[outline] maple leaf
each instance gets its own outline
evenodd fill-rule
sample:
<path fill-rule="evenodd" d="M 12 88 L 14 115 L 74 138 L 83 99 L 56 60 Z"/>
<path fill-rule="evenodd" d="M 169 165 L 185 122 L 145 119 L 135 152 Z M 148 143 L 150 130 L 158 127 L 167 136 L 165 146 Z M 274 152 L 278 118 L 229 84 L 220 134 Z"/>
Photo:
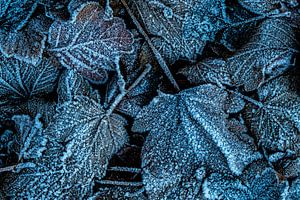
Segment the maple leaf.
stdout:
<path fill-rule="evenodd" d="M 157 199 L 186 194 L 189 190 L 197 191 L 197 184 L 192 184 L 191 188 L 180 187 L 179 185 L 184 178 L 193 176 L 201 163 L 212 170 L 226 171 L 228 173 L 241 174 L 245 167 L 254 160 L 261 158 L 261 154 L 256 151 L 253 141 L 246 139 L 241 136 L 229 131 L 225 122 L 227 116 L 223 110 L 224 102 L 227 95 L 224 91 L 214 86 L 208 84 L 182 91 L 176 95 L 161 94 L 157 97 L 137 115 L 133 125 L 133 131 L 142 132 L 151 131 L 143 148 L 142 160 L 143 174 L 143 179 L 146 190 L 149 194 L 151 199 Z"/>
<path fill-rule="evenodd" d="M 50 51 L 53 52 L 63 66 L 69 69 L 74 69 L 92 82 L 99 83 L 104 83 L 107 79 L 107 70 L 115 70 L 115 67 L 118 63 L 119 58 L 122 53 L 128 53 L 132 51 L 132 45 L 133 41 L 132 34 L 126 29 L 124 21 L 121 19 L 116 17 L 111 20 L 104 20 L 104 11 L 99 7 L 97 3 L 92 2 L 86 4 L 75 11 L 71 20 L 66 22 L 59 21 L 55 21 L 50 28 L 48 41 L 50 45 Z"/>
<path fill-rule="evenodd" d="M 37 6 L 38 0 L 6 0 L 0 2 L 0 22 L 1 28 L 8 30 L 20 30 L 25 24 L 32 14 L 36 8 Z"/>
<path fill-rule="evenodd" d="M 236 52 L 233 56 L 226 59 L 227 60 L 215 59 L 209 59 L 181 71 L 187 78 L 190 81 L 195 84 L 202 82 L 219 83 L 232 86 L 237 86 L 244 85 L 245 91 L 251 91 L 255 89 L 266 80 L 266 77 L 271 78 L 280 75 L 290 67 L 293 63 L 294 56 L 298 52 L 297 47 L 298 43 L 296 37 L 293 26 L 289 22 L 288 20 L 282 19 L 268 19 L 262 23 L 258 31 L 246 45 Z"/>
<path fill-rule="evenodd" d="M 259 140 L 259 144 L 268 149 L 275 151 L 284 151 L 291 150 L 299 153 L 299 147 L 300 115 L 300 98 L 294 86 L 290 82 L 286 77 L 279 77 L 267 83 L 258 89 L 259 102 L 248 103 L 246 107 L 246 119 L 250 125 L 253 132 Z"/>
<path fill-rule="evenodd" d="M 179 0 L 175 1 L 165 0 L 140 0 L 136 1 L 129 1 L 130 7 L 135 11 L 135 15 L 138 16 L 145 26 L 149 34 L 153 35 L 152 42 L 162 55 L 164 59 L 166 59 L 168 63 L 173 63 L 180 58 L 191 59 L 195 59 L 196 55 L 201 53 L 207 41 L 213 40 L 216 32 L 227 23 L 227 18 L 225 12 L 225 5 L 223 0 L 212 1 L 204 0 L 199 0 L 195 1 L 189 0 Z"/>

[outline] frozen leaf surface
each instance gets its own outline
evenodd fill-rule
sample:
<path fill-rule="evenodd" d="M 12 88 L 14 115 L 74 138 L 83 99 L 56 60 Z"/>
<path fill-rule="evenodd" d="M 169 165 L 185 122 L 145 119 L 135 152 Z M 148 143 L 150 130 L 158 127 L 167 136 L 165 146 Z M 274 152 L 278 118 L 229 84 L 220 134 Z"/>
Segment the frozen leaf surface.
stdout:
<path fill-rule="evenodd" d="M 42 198 L 56 198 L 60 199 L 73 198 L 85 198 L 91 195 L 93 185 L 93 181 L 96 177 L 101 179 L 105 174 L 106 168 L 111 155 L 117 152 L 127 140 L 127 135 L 125 127 L 126 121 L 124 118 L 116 114 L 107 115 L 100 105 L 87 97 L 82 96 L 78 96 L 72 101 L 67 102 L 57 109 L 57 114 L 44 132 L 49 141 L 47 145 L 47 151 L 37 164 L 38 166 L 35 171 L 30 173 L 26 172 L 18 176 L 14 182 L 11 182 L 6 186 L 10 189 L 6 191 L 9 197 L 12 193 L 15 197 L 31 197 L 35 199 Z"/>
<path fill-rule="evenodd" d="M 37 96 L 52 92 L 55 86 L 58 75 L 58 70 L 54 64 L 49 60 L 43 60 L 40 64 L 35 66 L 12 58 L 6 58 L 1 55 L 0 60 L 1 69 L 0 67 L 0 93 L 1 101 L 17 100 L 24 99 L 28 99 Z"/>
<path fill-rule="evenodd" d="M 191 59 L 196 59 L 197 54 L 201 54 L 206 42 L 214 40 L 215 33 L 222 28 L 227 22 L 227 18 L 225 12 L 224 0 L 208 1 L 210 0 L 178 0 L 174 1 L 168 0 L 139 0 L 137 1 L 129 1 L 130 5 L 140 19 L 144 24 L 149 34 L 155 36 L 152 40 L 153 44 L 161 53 L 164 59 L 166 59 L 168 63 L 173 63 L 180 58 Z"/>
<path fill-rule="evenodd" d="M 37 6 L 38 0 L 2 0 L 0 3 L 0 24 L 1 28 L 8 30 L 18 30 L 22 28 L 29 18 Z"/>
<path fill-rule="evenodd" d="M 297 6 L 297 0 L 258 0 L 239 0 L 239 3 L 251 11 L 258 14 L 263 14 L 276 11 L 279 7 L 280 9 L 280 3 L 286 3 L 292 6 Z"/>
<path fill-rule="evenodd" d="M 132 45 L 133 41 L 132 34 L 126 29 L 124 21 L 121 19 L 116 17 L 111 20 L 104 20 L 104 11 L 99 7 L 97 3 L 88 3 L 74 11 L 71 20 L 66 22 L 60 21 L 54 22 L 50 28 L 48 41 L 50 44 L 50 51 L 52 51 L 59 60 L 62 65 L 69 69 L 74 69 L 89 80 L 96 83 L 104 83 L 107 79 L 107 70 L 114 70 L 122 53 L 127 53 L 132 51 Z"/>
<path fill-rule="evenodd" d="M 281 182 L 277 176 L 275 171 L 271 168 L 267 168 L 260 174 L 256 175 L 253 181 L 247 182 L 247 184 L 243 184 L 241 180 L 216 173 L 211 174 L 205 181 L 203 185 L 203 191 L 206 198 L 211 200 L 220 199 L 228 200 L 233 199 L 249 200 L 256 199 L 268 200 L 279 199 L 284 190 L 286 186 L 286 182 Z"/>
<path fill-rule="evenodd" d="M 161 94 L 156 98 L 138 114 L 133 126 L 133 130 L 138 132 L 151 131 L 148 137 L 143 150 L 142 161 L 142 166 L 144 170 L 143 178 L 146 189 L 150 196 L 155 199 L 171 197 L 173 195 L 177 196 L 184 195 L 191 191 L 194 197 L 197 193 L 197 184 L 192 184 L 191 188 L 179 187 L 185 177 L 192 177 L 201 163 L 214 170 L 226 171 L 229 173 L 240 174 L 249 163 L 262 157 L 256 150 L 254 144 L 243 139 L 239 136 L 228 130 L 225 122 L 227 117 L 223 110 L 224 102 L 226 98 L 227 94 L 223 91 L 212 85 L 204 85 L 190 89 L 185 90 L 176 95 Z M 227 171 L 228 168 L 231 172 Z"/>
<path fill-rule="evenodd" d="M 52 22 L 44 16 L 40 15 L 31 19 L 28 23 L 22 30 L 16 31 L 6 31 L 0 28 L 0 51 L 7 57 L 13 57 L 18 59 L 29 63 L 36 64 L 42 59 L 42 54 L 44 50 L 45 46 L 46 38 L 46 33 Z"/>
<path fill-rule="evenodd" d="M 294 62 L 294 55 L 298 52 L 297 48 L 298 43 L 296 39 L 296 34 L 293 27 L 288 20 L 282 19 L 268 19 L 262 23 L 257 33 L 253 35 L 251 40 L 242 48 L 236 52 L 233 56 L 228 58 L 224 61 L 220 59 L 213 60 L 209 59 L 189 68 L 184 69 L 181 73 L 187 76 L 188 80 L 193 83 L 210 82 L 215 83 L 219 83 L 227 85 L 236 86 L 244 85 L 245 91 L 251 91 L 255 89 L 267 78 L 276 76 L 287 70 Z"/>
<path fill-rule="evenodd" d="M 18 140 L 17 148 L 20 149 L 15 151 L 18 152 L 19 160 L 24 159 L 36 159 L 42 156 L 42 152 L 46 149 L 45 146 L 47 141 L 45 137 L 43 137 L 43 125 L 39 120 L 39 116 L 38 114 L 34 120 L 32 120 L 30 116 L 26 115 L 17 115 L 12 118 L 14 120 L 15 124 L 18 134 Z"/>
<path fill-rule="evenodd" d="M 290 80 L 284 77 L 275 79 L 258 89 L 259 101 L 256 105 L 252 104 L 248 104 L 247 109 L 247 119 L 249 122 L 253 131 L 259 140 L 259 143 L 265 148 L 276 151 L 282 151 L 291 150 L 299 152 L 299 145 L 300 137 L 299 139 L 300 125 L 300 97 L 291 83 Z"/>

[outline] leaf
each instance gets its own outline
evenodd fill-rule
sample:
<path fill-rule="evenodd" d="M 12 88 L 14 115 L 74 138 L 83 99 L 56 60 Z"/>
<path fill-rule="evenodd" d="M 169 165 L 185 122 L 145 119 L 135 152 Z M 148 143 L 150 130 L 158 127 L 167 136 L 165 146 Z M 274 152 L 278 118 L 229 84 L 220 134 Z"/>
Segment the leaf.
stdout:
<path fill-rule="evenodd" d="M 293 181 L 291 185 L 286 192 L 284 198 L 286 200 L 290 200 L 299 199 L 300 197 L 300 180 L 298 177 L 297 179 Z"/>
<path fill-rule="evenodd" d="M 95 3 L 90 2 L 84 5 L 74 12 L 70 21 L 65 22 L 59 21 L 55 21 L 50 28 L 48 41 L 50 45 L 50 51 L 53 52 L 63 66 L 69 69 L 74 69 L 90 81 L 97 83 L 104 83 L 108 78 L 107 71 L 115 70 L 115 67 L 118 63 L 120 55 L 124 53 L 128 53 L 132 51 L 132 45 L 133 41 L 132 34 L 126 30 L 125 24 L 123 20 L 117 17 L 107 21 L 103 19 L 104 11 Z"/>
<path fill-rule="evenodd" d="M 251 40 L 243 47 L 232 56 L 223 61 L 219 59 L 211 60 L 205 60 L 190 68 L 186 68 L 181 72 L 186 75 L 188 80 L 196 84 L 201 82 L 220 83 L 225 85 L 236 86 L 243 85 L 246 91 L 250 91 L 254 90 L 268 78 L 278 76 L 288 69 L 294 62 L 293 60 L 296 53 L 298 52 L 297 47 L 298 43 L 296 37 L 293 27 L 288 20 L 282 19 L 268 19 L 263 22 L 255 35 L 253 35 Z"/>
<path fill-rule="evenodd" d="M 225 123 L 227 116 L 223 110 L 224 103 L 227 95 L 223 90 L 211 85 L 204 85 L 186 90 L 185 90 L 176 95 L 171 95 L 160 93 L 159 97 L 155 97 L 149 105 L 145 107 L 138 115 L 133 125 L 133 131 L 142 132 L 151 131 L 144 146 L 142 155 L 143 179 L 146 190 L 151 199 L 156 199 L 165 198 L 183 193 L 187 191 L 197 191 L 197 185 L 192 184 L 191 188 L 183 189 L 179 185 L 185 177 L 192 177 L 201 164 L 206 166 L 212 170 L 226 171 L 226 173 L 241 174 L 245 167 L 255 160 L 261 158 L 261 155 L 257 152 L 253 143 L 244 141 L 241 136 L 235 134 L 229 131 Z"/>
<path fill-rule="evenodd" d="M 73 100 L 75 96 L 79 96 L 81 95 L 91 97 L 93 93 L 92 89 L 88 82 L 80 75 L 74 70 L 65 70 L 61 76 L 59 81 L 57 90 L 58 96 L 58 102 L 59 104 L 63 104 L 64 102 L 71 101 Z M 92 98 L 96 100 L 98 98 Z"/>
<path fill-rule="evenodd" d="M 225 11 L 225 5 L 223 0 L 212 1 L 204 0 L 189 1 L 183 0 L 172 1 L 168 0 L 141 0 L 137 1 L 129 1 L 130 6 L 134 12 L 136 16 L 138 16 L 145 26 L 149 34 L 155 36 L 152 39 L 153 44 L 159 51 L 167 62 L 171 64 L 180 58 L 194 60 L 199 53 L 200 55 L 207 41 L 213 41 L 216 32 L 222 28 L 227 23 L 227 19 Z"/>
<path fill-rule="evenodd" d="M 125 187 L 118 186 L 115 186 L 111 187 L 102 187 L 97 190 L 99 190 L 94 196 L 92 199 L 97 200 L 95 199 L 111 200 L 109 199 L 115 200 L 113 199 L 120 200 L 147 200 L 146 196 L 139 190 L 135 189 L 137 188 Z"/>
<path fill-rule="evenodd" d="M 249 10 L 255 13 L 259 14 L 263 14 L 268 13 L 273 11 L 274 12 L 278 11 L 278 7 L 279 8 L 281 3 L 286 3 L 292 6 L 294 6 L 296 7 L 298 3 L 297 2 L 296 0 L 267 0 L 269 1 L 261 0 L 239 0 L 239 3 Z"/>
<path fill-rule="evenodd" d="M 116 114 L 107 115 L 100 105 L 94 101 L 83 96 L 77 96 L 73 101 L 67 102 L 57 109 L 57 114 L 53 120 L 45 130 L 44 134 L 50 142 L 47 147 L 47 151 L 38 164 L 39 167 L 36 172 L 19 175 L 16 181 L 5 186 L 9 188 L 6 193 L 9 197 L 12 193 L 15 197 L 30 197 L 37 198 L 42 197 L 63 199 L 70 198 L 86 198 L 91 195 L 94 178 L 101 179 L 105 174 L 109 158 L 120 149 L 127 140 L 127 135 L 125 127 L 126 121 L 124 118 Z M 52 142 L 55 145 L 49 146 Z"/>
<path fill-rule="evenodd" d="M 36 66 L 17 60 L 13 58 L 5 58 L 4 56 L 0 56 L 0 66 L 1 64 L 0 73 L 0 97 L 2 102 L 8 102 L 16 100 L 26 100 L 31 98 L 36 97 L 49 93 L 53 91 L 59 74 L 58 70 L 52 61 L 48 60 L 43 60 L 40 64 Z"/>
<path fill-rule="evenodd" d="M 25 24 L 32 14 L 36 8 L 37 6 L 38 0 L 5 0 L 0 2 L 0 27 L 6 30 L 20 30 Z"/>
<path fill-rule="evenodd" d="M 261 174 L 257 174 L 254 180 L 247 184 L 249 185 L 245 185 L 238 179 L 237 179 L 216 173 L 214 173 L 208 177 L 205 181 L 203 185 L 203 191 L 206 198 L 211 200 L 218 199 L 230 200 L 231 199 L 239 199 L 243 200 L 258 199 L 266 200 L 279 199 L 284 190 L 286 186 L 286 182 L 280 182 L 277 176 L 275 171 L 270 168 L 266 168 Z"/>
<path fill-rule="evenodd" d="M 259 102 L 256 105 L 248 103 L 246 111 L 246 120 L 250 125 L 253 132 L 256 136 L 262 146 L 273 151 L 283 151 L 292 150 L 299 153 L 300 148 L 299 144 L 300 118 L 300 98 L 290 81 L 294 79 L 289 80 L 284 77 L 279 77 L 267 83 L 258 89 Z"/>
<path fill-rule="evenodd" d="M 39 116 L 38 114 L 34 120 L 33 120 L 27 115 L 16 115 L 12 117 L 12 119 L 15 123 L 16 128 L 18 133 L 18 144 L 16 152 L 18 153 L 19 160 L 24 159 L 36 159 L 41 157 L 43 151 L 47 148 L 45 148 L 47 140 L 43 137 L 43 125 L 39 120 Z"/>
<path fill-rule="evenodd" d="M 0 51 L 7 57 L 13 57 L 26 62 L 36 65 L 42 59 L 42 55 L 45 47 L 46 37 L 45 28 L 47 33 L 52 21 L 41 15 L 39 15 L 28 22 L 27 26 L 21 30 L 17 31 L 10 31 L 0 30 Z"/>

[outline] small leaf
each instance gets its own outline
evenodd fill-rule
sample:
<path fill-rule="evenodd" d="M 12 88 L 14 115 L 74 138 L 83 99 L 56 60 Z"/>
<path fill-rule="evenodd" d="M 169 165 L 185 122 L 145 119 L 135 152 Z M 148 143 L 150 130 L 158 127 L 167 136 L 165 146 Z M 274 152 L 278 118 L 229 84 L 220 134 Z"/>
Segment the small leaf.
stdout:
<path fill-rule="evenodd" d="M 55 55 L 63 66 L 69 69 L 74 69 L 92 82 L 99 83 L 103 83 L 108 79 L 107 71 L 115 70 L 115 65 L 117 65 L 119 58 L 122 53 L 128 53 L 132 51 L 132 45 L 133 41 L 132 34 L 126 29 L 124 21 L 121 19 L 116 17 L 107 21 L 103 19 L 104 15 L 104 11 L 99 7 L 97 3 L 87 3 L 79 9 L 74 12 L 72 16 L 72 20 L 66 22 L 58 21 L 54 22 L 50 28 L 48 41 L 50 45 L 50 49 Z"/>

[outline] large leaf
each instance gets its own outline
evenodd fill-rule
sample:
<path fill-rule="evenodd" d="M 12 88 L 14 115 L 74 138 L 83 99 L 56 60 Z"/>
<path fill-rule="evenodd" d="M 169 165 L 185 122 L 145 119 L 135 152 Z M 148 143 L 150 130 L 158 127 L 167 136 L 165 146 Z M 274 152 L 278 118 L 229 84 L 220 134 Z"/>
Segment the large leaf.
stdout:
<path fill-rule="evenodd" d="M 252 130 L 258 139 L 260 144 L 266 148 L 275 151 L 284 151 L 291 150 L 300 153 L 300 136 L 300 98 L 291 81 L 293 80 L 290 76 L 290 80 L 285 77 L 280 77 L 269 82 L 258 89 L 259 102 L 255 104 L 248 103 L 247 108 L 247 120 L 250 124 Z"/>
<path fill-rule="evenodd" d="M 245 137 L 240 133 L 229 132 L 226 122 L 226 115 L 223 110 L 224 104 L 227 94 L 213 85 L 204 85 L 183 91 L 176 95 L 161 94 L 156 98 L 138 114 L 133 126 L 133 130 L 138 132 L 151 131 L 143 149 L 142 162 L 142 166 L 144 170 L 143 179 L 146 189 L 151 199 L 165 199 L 172 197 L 184 197 L 190 192 L 196 195 L 200 183 L 195 180 L 196 182 L 189 187 L 181 187 L 180 184 L 191 181 L 193 176 L 197 176 L 197 170 L 201 165 L 205 165 L 210 170 L 226 171 L 226 173 L 241 174 L 245 167 L 251 162 L 260 158 L 262 156 L 256 150 L 252 141 Z"/>
<path fill-rule="evenodd" d="M 67 68 L 74 69 L 90 80 L 97 83 L 104 83 L 107 79 L 107 70 L 115 70 L 115 65 L 118 65 L 118 60 L 121 54 L 131 52 L 133 40 L 131 33 L 127 31 L 123 20 L 119 18 L 114 18 L 111 20 L 104 20 L 104 11 L 99 7 L 97 3 L 88 3 L 73 12 L 73 18 L 68 22 L 58 21 L 54 22 L 50 28 L 48 41 L 50 45 L 50 49 L 58 58 L 61 64 Z"/>
<path fill-rule="evenodd" d="M 166 59 L 169 63 L 173 63 L 180 58 L 191 59 L 196 59 L 197 54 L 201 54 L 206 42 L 214 40 L 215 33 L 222 28 L 227 23 L 227 18 L 225 12 L 224 0 L 208 1 L 210 0 L 178 0 L 174 1 L 168 0 L 139 0 L 137 1 L 129 1 L 130 6 L 135 13 L 144 24 L 149 34 L 155 36 L 152 41 L 157 49 L 160 51 L 164 59 Z"/>
<path fill-rule="evenodd" d="M 187 76 L 188 80 L 196 84 L 203 82 L 208 82 L 219 83 L 227 85 L 236 86 L 244 85 L 245 91 L 250 91 L 256 89 L 266 78 L 270 78 L 279 75 L 288 69 L 294 62 L 295 55 L 298 51 L 298 43 L 296 39 L 296 33 L 289 20 L 283 19 L 268 19 L 263 22 L 256 34 L 253 35 L 251 40 L 231 57 L 227 58 L 226 60 L 216 59 L 209 59 L 194 66 L 185 68 L 181 73 Z"/>
<path fill-rule="evenodd" d="M 56 111 L 58 112 L 54 119 L 45 130 L 44 133 L 50 142 L 48 142 L 47 150 L 38 162 L 36 169 L 20 174 L 15 177 L 15 181 L 11 181 L 5 184 L 7 197 L 12 195 L 16 198 L 30 198 L 37 199 L 42 198 L 59 199 L 74 198 L 78 199 L 86 198 L 91 195 L 94 178 L 102 178 L 105 174 L 108 161 L 112 155 L 118 151 L 127 140 L 127 134 L 125 129 L 126 121 L 124 118 L 116 114 L 107 115 L 100 105 L 87 97 L 81 96 L 76 96 L 73 101 L 66 102 Z"/>

